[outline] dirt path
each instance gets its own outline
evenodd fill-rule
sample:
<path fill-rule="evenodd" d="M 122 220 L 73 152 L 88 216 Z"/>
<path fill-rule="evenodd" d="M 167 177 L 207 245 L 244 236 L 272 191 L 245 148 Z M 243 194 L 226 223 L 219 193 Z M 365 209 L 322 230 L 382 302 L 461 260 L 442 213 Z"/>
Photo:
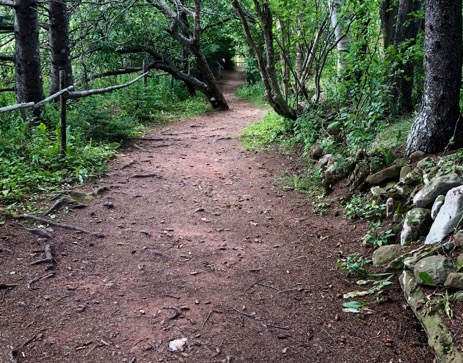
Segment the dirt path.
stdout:
<path fill-rule="evenodd" d="M 426 345 L 426 338 L 409 310 L 405 308 L 397 282 L 385 291 L 382 304 L 371 305 L 372 315 L 342 313 L 342 294 L 356 289 L 353 279 L 348 279 L 335 268 L 339 255 L 357 249 L 362 228 L 335 216 L 333 209 L 324 217 L 311 214 L 311 201 L 293 192 L 273 188 L 274 177 L 293 164 L 286 156 L 269 153 L 251 153 L 244 151 L 237 137 L 238 131 L 265 113 L 233 98 L 232 92 L 241 82 L 238 73 L 226 74 L 224 89 L 233 111 L 204 116 L 153 131 L 133 149 L 118 157 L 105 177 L 87 189 L 109 185 L 110 190 L 96 199 L 82 202 L 88 207 L 59 213 L 56 220 L 106 234 L 102 239 L 57 228 L 50 242 L 38 239 L 19 227 L 7 224 L 0 232 L 0 283 L 17 284 L 13 289 L 0 289 L 0 362 L 194 362 L 256 362 L 334 362 L 431 362 L 433 358 Z M 31 279 L 46 275 L 45 264 L 30 265 L 47 242 L 51 244 L 56 260 L 56 276 L 33 283 L 31 291 L 26 286 Z M 168 350 L 169 340 L 188 338 L 185 351 L 174 353 Z M 17 348 L 11 358 L 11 347 Z"/>

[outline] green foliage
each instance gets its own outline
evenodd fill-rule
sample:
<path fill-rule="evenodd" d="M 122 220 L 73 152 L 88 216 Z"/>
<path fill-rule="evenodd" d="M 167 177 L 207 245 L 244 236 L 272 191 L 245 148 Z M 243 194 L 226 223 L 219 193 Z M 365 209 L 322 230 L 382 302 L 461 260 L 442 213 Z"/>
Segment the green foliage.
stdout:
<path fill-rule="evenodd" d="M 256 122 L 248 126 L 240 132 L 241 139 L 247 150 L 256 150 L 267 149 L 275 145 L 279 142 L 282 142 L 286 137 L 287 132 L 290 126 L 290 121 L 287 120 L 273 112 L 268 112 L 260 122 Z"/>
<path fill-rule="evenodd" d="M 406 117 L 397 120 L 396 122 L 386 122 L 381 125 L 378 132 L 375 137 L 375 139 L 367 149 L 367 152 L 371 154 L 381 152 L 390 152 L 392 153 L 398 149 L 401 149 L 405 144 L 408 133 L 414 120 L 414 117 Z"/>
<path fill-rule="evenodd" d="M 238 99 L 246 100 L 258 107 L 269 107 L 264 97 L 264 88 L 262 82 L 257 82 L 252 84 L 248 84 L 239 88 L 235 93 Z"/>
<path fill-rule="evenodd" d="M 351 302 L 346 302 L 342 304 L 342 305 L 346 312 L 355 313 L 360 313 L 365 312 L 365 308 L 367 308 L 370 304 L 366 302 L 354 301 L 349 301 Z"/>
<path fill-rule="evenodd" d="M 375 247 L 379 247 L 385 245 L 387 245 L 391 238 L 393 238 L 395 235 L 391 229 L 383 230 L 380 229 L 381 221 L 376 221 L 378 222 L 373 222 L 369 224 L 368 232 L 363 238 L 364 243 L 370 244 Z"/>
<path fill-rule="evenodd" d="M 211 108 L 203 99 L 190 97 L 183 87 L 176 82 L 172 88 L 170 82 L 164 78 L 158 85 L 154 84 L 145 89 L 139 85 L 134 85 L 126 89 L 103 95 L 90 97 L 74 101 L 68 101 L 68 125 L 67 130 L 68 152 L 64 159 L 59 153 L 59 113 L 55 104 L 48 104 L 45 109 L 44 118 L 48 126 L 43 123 L 35 127 L 30 127 L 31 120 L 23 121 L 18 112 L 3 114 L 0 123 L 0 205 L 32 198 L 34 193 L 41 191 L 48 191 L 64 183 L 82 182 L 99 175 L 106 169 L 108 159 L 114 154 L 119 144 L 135 136 L 140 136 L 144 130 L 144 125 L 151 125 L 187 116 L 196 115 L 205 112 Z M 105 86 L 104 82 L 100 81 L 95 86 Z"/>
<path fill-rule="evenodd" d="M 331 206 L 331 201 L 327 200 L 319 202 L 312 202 L 312 213 L 320 215 L 324 215 L 326 212 Z"/>
<path fill-rule="evenodd" d="M 419 274 L 420 279 L 426 284 L 430 286 L 434 286 L 435 284 L 432 278 L 427 272 L 423 271 L 422 270 Z"/>
<path fill-rule="evenodd" d="M 349 272 L 354 273 L 363 277 L 367 277 L 371 275 L 368 272 L 365 267 L 371 264 L 372 261 L 363 257 L 357 253 L 349 254 L 345 259 L 338 261 L 338 269 L 344 272 Z"/>
<path fill-rule="evenodd" d="M 70 137 L 68 147 L 68 155 L 62 159 L 59 153 L 59 147 L 56 136 L 53 132 L 50 132 L 44 124 L 34 127 L 28 133 L 28 123 L 17 115 L 11 114 L 2 119 L 0 127 L 0 203 L 3 204 L 18 201 L 23 201 L 25 196 L 38 191 L 46 191 L 62 183 L 74 181 L 82 182 L 101 173 L 106 167 L 108 158 L 114 154 L 116 145 L 112 144 L 97 146 L 76 143 L 74 138 Z"/>
<path fill-rule="evenodd" d="M 347 202 L 345 204 L 344 214 L 347 219 L 364 219 L 371 220 L 381 218 L 384 214 L 386 209 L 385 204 L 377 204 L 374 200 L 370 200 L 363 196 L 359 195 L 355 195 Z"/>

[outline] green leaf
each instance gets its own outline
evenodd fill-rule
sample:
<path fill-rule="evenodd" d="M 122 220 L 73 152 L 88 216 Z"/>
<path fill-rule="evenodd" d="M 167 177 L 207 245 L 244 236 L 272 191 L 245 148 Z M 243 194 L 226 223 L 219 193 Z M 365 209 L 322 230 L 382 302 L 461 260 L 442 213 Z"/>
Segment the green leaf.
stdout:
<path fill-rule="evenodd" d="M 350 301 L 352 302 L 347 302 L 342 304 L 343 307 L 345 308 L 344 311 L 352 313 L 361 313 L 363 309 L 370 305 L 366 302 L 356 301 Z"/>
<path fill-rule="evenodd" d="M 424 283 L 428 285 L 433 286 L 435 285 L 431 276 L 427 273 L 423 271 L 419 273 L 419 277 L 423 282 Z"/>

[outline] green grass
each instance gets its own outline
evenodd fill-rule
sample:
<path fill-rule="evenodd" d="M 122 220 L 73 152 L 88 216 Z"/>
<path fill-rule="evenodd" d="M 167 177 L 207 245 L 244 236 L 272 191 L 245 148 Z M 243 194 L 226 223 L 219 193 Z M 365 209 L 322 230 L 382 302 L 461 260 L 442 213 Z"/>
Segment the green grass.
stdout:
<path fill-rule="evenodd" d="M 258 107 L 265 108 L 269 108 L 268 104 L 265 99 L 264 94 L 264 88 L 262 82 L 258 82 L 253 84 L 249 84 L 239 88 L 235 93 L 236 97 L 242 100 L 246 100 L 250 102 L 254 105 Z"/>
<path fill-rule="evenodd" d="M 409 132 L 414 120 L 414 117 L 409 117 L 407 118 L 400 119 L 395 122 L 384 125 L 377 134 L 374 141 L 368 149 L 367 152 L 371 154 L 378 152 L 382 152 L 386 151 L 393 152 L 404 147 Z"/>
<path fill-rule="evenodd" d="M 261 121 L 255 122 L 248 126 L 240 132 L 241 139 L 246 149 L 250 151 L 255 150 L 263 150 L 283 143 L 286 137 L 289 127 L 289 121 L 278 115 L 274 111 L 270 111 L 265 115 Z"/>

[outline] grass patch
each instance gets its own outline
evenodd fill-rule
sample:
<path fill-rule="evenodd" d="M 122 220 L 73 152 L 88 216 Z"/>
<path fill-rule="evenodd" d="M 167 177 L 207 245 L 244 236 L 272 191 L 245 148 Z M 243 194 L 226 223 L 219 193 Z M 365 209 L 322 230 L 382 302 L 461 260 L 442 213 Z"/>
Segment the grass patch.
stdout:
<path fill-rule="evenodd" d="M 415 117 L 407 117 L 409 118 L 404 118 L 392 123 L 386 124 L 380 129 L 376 136 L 374 141 L 368 149 L 367 152 L 370 154 L 387 151 L 393 153 L 397 150 L 403 148 L 406 142 L 407 137 L 413 123 Z"/>
<path fill-rule="evenodd" d="M 246 149 L 250 151 L 255 150 L 264 150 L 283 142 L 286 137 L 288 130 L 290 126 L 289 121 L 275 113 L 274 111 L 270 111 L 265 115 L 261 121 L 255 122 L 248 126 L 240 132 L 241 139 Z"/>
<path fill-rule="evenodd" d="M 254 105 L 261 108 L 268 108 L 268 104 L 265 99 L 264 94 L 264 87 L 262 82 L 257 82 L 253 84 L 248 84 L 244 86 L 239 88 L 235 93 L 236 97 L 241 100 L 246 100 L 250 102 Z"/>

